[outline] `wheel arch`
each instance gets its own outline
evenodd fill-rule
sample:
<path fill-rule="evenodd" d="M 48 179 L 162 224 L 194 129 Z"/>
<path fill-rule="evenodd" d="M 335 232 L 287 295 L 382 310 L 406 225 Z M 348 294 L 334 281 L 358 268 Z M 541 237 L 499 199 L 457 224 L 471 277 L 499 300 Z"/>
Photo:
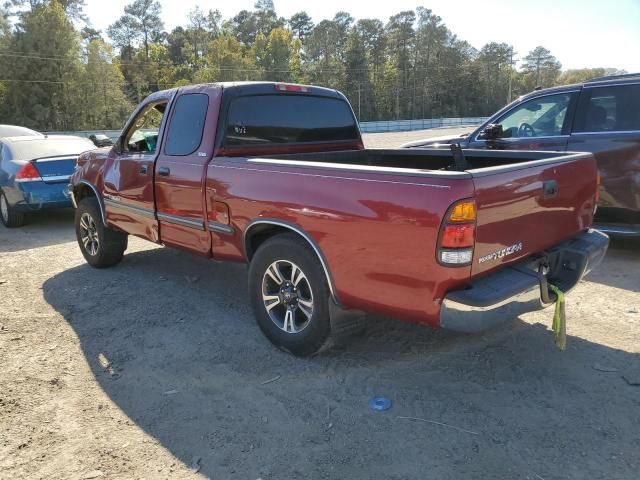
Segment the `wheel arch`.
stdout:
<path fill-rule="evenodd" d="M 285 221 L 273 219 L 258 219 L 249 223 L 244 231 L 243 238 L 243 244 L 245 257 L 248 263 L 250 262 L 255 252 L 263 242 L 271 238 L 280 234 L 293 232 L 303 239 L 313 250 L 321 264 L 324 271 L 333 301 L 338 305 L 340 305 L 335 288 L 333 278 L 326 259 L 320 248 L 312 237 L 300 227 L 294 224 Z"/>
<path fill-rule="evenodd" d="M 97 198 L 99 206 L 102 221 L 103 225 L 106 225 L 105 218 L 104 206 L 101 198 L 96 187 L 90 183 L 84 180 L 80 180 L 75 186 L 74 184 L 72 192 L 73 197 L 73 201 L 76 206 L 83 198 L 92 197 Z"/>

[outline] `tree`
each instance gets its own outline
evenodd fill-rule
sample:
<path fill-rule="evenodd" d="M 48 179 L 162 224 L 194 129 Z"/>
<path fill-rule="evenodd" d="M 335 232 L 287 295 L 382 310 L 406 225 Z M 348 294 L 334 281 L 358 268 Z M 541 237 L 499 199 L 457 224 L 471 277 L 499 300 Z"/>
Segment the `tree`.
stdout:
<path fill-rule="evenodd" d="M 86 7 L 86 0 L 8 0 L 5 4 L 9 8 L 14 7 L 18 8 L 12 15 L 19 15 L 26 7 L 27 11 L 33 12 L 37 8 L 45 6 L 53 1 L 59 2 L 68 18 L 73 21 L 87 22 L 86 16 L 83 11 L 84 7 Z"/>
<path fill-rule="evenodd" d="M 132 105 L 126 97 L 123 91 L 124 77 L 115 59 L 112 47 L 99 39 L 94 39 L 89 42 L 86 49 L 86 56 L 87 60 L 81 82 L 82 87 L 78 94 L 83 100 L 83 104 L 91 107 L 83 109 L 84 116 L 82 129 L 117 129 L 121 128 L 130 112 Z"/>
<path fill-rule="evenodd" d="M 289 30 L 277 27 L 271 30 L 267 39 L 265 60 L 267 77 L 266 78 L 277 81 L 290 81 L 289 65 L 292 57 L 292 34 Z"/>
<path fill-rule="evenodd" d="M 187 31 L 187 36 L 193 48 L 194 63 L 197 64 L 200 57 L 204 55 L 204 48 L 208 39 L 208 33 L 206 29 L 207 25 L 207 18 L 199 6 L 196 7 L 190 11 L 188 15 L 189 23 Z"/>
<path fill-rule="evenodd" d="M 549 50 L 539 45 L 524 58 L 524 63 L 522 67 L 523 72 L 528 75 L 533 82 L 533 86 L 540 86 L 545 87 L 552 86 L 555 82 L 561 70 L 561 63 L 553 56 Z"/>
<path fill-rule="evenodd" d="M 131 23 L 138 31 L 142 38 L 145 51 L 145 58 L 149 60 L 149 43 L 158 39 L 164 27 L 164 25 L 160 17 L 161 11 L 160 3 L 156 0 L 136 0 L 131 4 L 124 7 L 125 15 L 131 19 Z"/>
<path fill-rule="evenodd" d="M 388 38 L 388 56 L 393 66 L 398 69 L 398 83 L 394 89 L 396 98 L 395 103 L 395 117 L 399 118 L 408 114 L 408 110 L 405 105 L 401 105 L 401 94 L 404 93 L 405 97 L 409 87 L 409 80 L 411 63 L 412 57 L 411 52 L 415 44 L 415 31 L 413 27 L 416 17 L 414 11 L 403 11 L 391 17 L 386 26 L 386 30 Z"/>
<path fill-rule="evenodd" d="M 587 81 L 594 78 L 609 75 L 613 75 L 625 73 L 625 71 L 612 68 L 587 68 L 583 69 L 573 69 L 563 72 L 557 79 L 557 84 L 562 85 L 586 82 Z"/>
<path fill-rule="evenodd" d="M 5 12 L 0 8 L 0 52 L 8 48 L 12 40 L 11 29 Z M 9 57 L 0 56 L 0 72 L 5 72 L 9 71 L 8 64 Z M 2 110 L 2 106 L 5 94 L 6 94 L 6 85 L 0 81 L 0 113 Z"/>
<path fill-rule="evenodd" d="M 9 117 L 13 123 L 43 130 L 63 130 L 81 127 L 80 104 L 76 94 L 80 84 L 81 66 L 79 59 L 79 37 L 61 4 L 56 1 L 39 5 L 21 15 L 20 34 L 12 38 L 11 50 L 20 53 L 23 57 L 20 62 L 12 62 L 2 74 L 14 80 L 7 87 L 6 100 L 3 105 L 3 118 Z"/>
<path fill-rule="evenodd" d="M 513 48 L 510 44 L 492 42 L 482 47 L 478 57 L 478 62 L 480 65 L 480 79 L 483 87 L 482 97 L 484 101 L 483 115 L 492 113 L 498 109 L 504 104 L 508 94 L 509 76 L 511 73 L 511 63 Z"/>
<path fill-rule="evenodd" d="M 102 31 L 86 26 L 85 25 L 80 32 L 81 37 L 83 41 L 90 42 L 96 40 L 102 40 Z"/>
<path fill-rule="evenodd" d="M 131 59 L 133 55 L 134 46 L 141 37 L 141 33 L 138 25 L 136 21 L 133 17 L 124 14 L 123 16 L 107 28 L 107 34 L 112 40 L 114 44 L 120 51 L 121 58 L 126 59 Z"/>
<path fill-rule="evenodd" d="M 371 88 L 369 72 L 369 64 L 366 51 L 364 35 L 356 26 L 351 28 L 347 38 L 344 57 L 346 66 L 345 77 L 345 93 L 351 101 L 358 116 L 358 119 L 369 118 L 371 114 L 368 101 Z M 364 94 L 364 112 L 363 109 L 363 92 Z"/>
<path fill-rule="evenodd" d="M 291 30 L 296 37 L 302 41 L 303 41 L 309 36 L 313 29 L 313 22 L 310 16 L 306 12 L 302 11 L 293 15 L 287 22 Z"/>

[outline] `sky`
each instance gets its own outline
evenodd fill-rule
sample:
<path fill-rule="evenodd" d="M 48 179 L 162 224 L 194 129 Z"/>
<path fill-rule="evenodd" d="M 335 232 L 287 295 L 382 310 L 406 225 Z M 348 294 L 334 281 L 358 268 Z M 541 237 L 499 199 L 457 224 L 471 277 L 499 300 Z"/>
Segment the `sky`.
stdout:
<path fill-rule="evenodd" d="M 386 22 L 388 17 L 403 10 L 413 10 L 420 5 L 430 9 L 439 16 L 454 34 L 478 48 L 491 41 L 509 43 L 515 47 L 517 58 L 521 58 L 538 45 L 548 48 L 562 64 L 564 69 L 606 67 L 623 69 L 632 72 L 640 72 L 640 0 L 435 0 L 421 3 L 417 0 L 370 1 L 316 0 L 312 2 L 289 0 L 273 0 L 277 14 L 286 18 L 303 9 L 317 22 L 332 18 L 337 11 L 345 10 L 355 18 L 378 18 Z M 169 30 L 178 25 L 186 25 L 188 12 L 198 4 L 203 10 L 219 9 L 225 19 L 233 16 L 242 9 L 252 9 L 255 0 L 216 1 L 196 0 L 160 0 L 165 27 Z M 93 27 L 105 31 L 107 27 L 121 16 L 125 5 L 133 0 L 87 0 L 86 12 Z"/>

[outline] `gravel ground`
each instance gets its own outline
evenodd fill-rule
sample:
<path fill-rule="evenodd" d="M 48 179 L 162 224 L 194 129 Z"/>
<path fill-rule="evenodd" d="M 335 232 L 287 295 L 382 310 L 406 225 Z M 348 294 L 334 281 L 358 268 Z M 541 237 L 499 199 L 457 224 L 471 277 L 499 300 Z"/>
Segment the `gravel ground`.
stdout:
<path fill-rule="evenodd" d="M 312 359 L 298 359 L 272 348 L 255 326 L 247 300 L 245 266 L 217 263 L 133 239 L 124 261 L 116 268 L 98 271 L 87 267 L 75 243 L 70 210 L 34 218 L 27 227 L 0 232 L 0 478 L 85 479 L 93 478 L 332 479 L 344 478 L 425 479 L 637 479 L 640 468 L 640 386 L 629 384 L 640 381 L 640 243 L 614 243 L 603 265 L 583 281 L 568 298 L 568 349 L 562 353 L 555 348 L 550 330 L 552 311 L 532 313 L 483 335 L 463 335 L 439 331 L 372 316 L 364 337 Z M 413 133 L 366 137 L 369 144 L 393 146 L 424 134 Z M 376 393 L 390 397 L 394 405 L 386 412 L 372 412 L 366 403 Z"/>

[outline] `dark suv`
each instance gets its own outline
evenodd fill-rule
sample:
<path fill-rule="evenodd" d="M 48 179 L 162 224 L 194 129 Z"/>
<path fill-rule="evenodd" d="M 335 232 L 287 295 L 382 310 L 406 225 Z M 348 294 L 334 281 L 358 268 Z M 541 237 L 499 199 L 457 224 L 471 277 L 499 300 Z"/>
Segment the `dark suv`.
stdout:
<path fill-rule="evenodd" d="M 481 149 L 516 149 L 572 151 L 586 151 L 594 153 L 598 163 L 601 177 L 600 201 L 596 219 L 599 229 L 611 234 L 640 236 L 640 73 L 596 78 L 584 83 L 538 90 L 519 98 L 495 114 L 473 132 L 455 137 L 441 137 L 405 144 L 404 148 L 438 147 L 458 143 L 464 148 Z"/>

